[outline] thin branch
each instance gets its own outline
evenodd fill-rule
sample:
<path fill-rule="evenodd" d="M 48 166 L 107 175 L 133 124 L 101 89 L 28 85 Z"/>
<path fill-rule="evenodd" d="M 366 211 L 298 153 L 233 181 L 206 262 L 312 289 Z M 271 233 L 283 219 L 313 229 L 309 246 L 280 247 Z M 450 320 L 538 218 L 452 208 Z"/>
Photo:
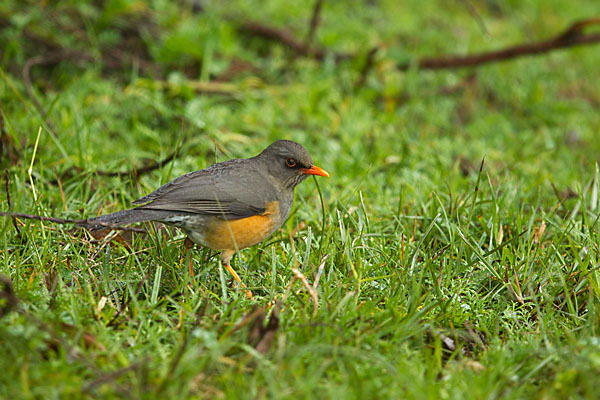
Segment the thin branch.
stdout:
<path fill-rule="evenodd" d="M 178 147 L 178 148 L 162 160 L 158 161 L 154 161 L 142 167 L 138 168 L 134 167 L 131 171 L 127 171 L 113 172 L 99 170 L 95 173 L 101 176 L 114 177 L 124 177 L 133 176 L 138 178 L 142 175 L 157 169 L 161 168 L 175 159 L 180 154 L 181 146 Z"/>
<path fill-rule="evenodd" d="M 583 29 L 587 26 L 596 24 L 600 24 L 600 17 L 597 17 L 575 22 L 564 32 L 550 39 L 543 41 L 512 46 L 499 50 L 480 53 L 462 56 L 448 56 L 436 58 L 424 58 L 418 61 L 417 64 L 419 69 L 429 69 L 436 70 L 478 66 L 487 63 L 507 60 L 524 56 L 542 54 L 559 49 L 581 45 L 595 44 L 600 42 L 600 33 L 583 34 Z M 398 69 L 403 70 L 410 69 L 411 63 L 398 64 Z"/>
<path fill-rule="evenodd" d="M 397 68 L 401 70 L 407 70 L 415 65 L 420 69 L 427 69 L 436 70 L 478 66 L 486 63 L 502 61 L 524 56 L 541 54 L 564 48 L 582 45 L 588 45 L 600 43 L 600 33 L 583 34 L 583 29 L 589 26 L 600 24 L 600 17 L 596 17 L 577 21 L 564 32 L 548 40 L 517 45 L 498 50 L 461 56 L 449 56 L 422 58 L 413 63 L 409 62 L 398 64 Z M 322 48 L 310 48 L 296 37 L 291 31 L 271 26 L 255 21 L 241 22 L 240 28 L 247 33 L 272 41 L 278 42 L 290 48 L 301 56 L 309 57 L 322 61 L 328 53 L 337 61 L 345 60 L 356 57 L 356 53 L 349 53 L 328 51 Z"/>
<path fill-rule="evenodd" d="M 11 208 L 10 185 L 10 177 L 8 169 L 5 169 L 5 189 L 7 201 L 7 204 L 10 211 Z M 22 234 L 18 225 L 16 217 L 12 216 L 11 219 L 13 225 L 17 234 L 17 236 L 21 245 L 25 244 L 26 240 L 24 236 Z"/>
<path fill-rule="evenodd" d="M 367 53 L 365 61 L 360 73 L 359 77 L 355 85 L 355 90 L 361 87 L 365 84 L 367 77 L 369 73 L 375 64 L 375 57 L 378 51 L 379 51 L 379 47 L 374 47 Z"/>
<path fill-rule="evenodd" d="M 110 177 L 117 177 L 122 178 L 132 176 L 136 179 L 143 175 L 160 168 L 161 168 L 180 156 L 181 144 L 178 148 L 163 159 L 159 161 L 154 161 L 140 167 L 134 167 L 133 169 L 126 171 L 111 171 L 97 170 L 93 173 L 99 176 Z M 59 184 L 59 179 L 66 179 L 72 177 L 74 173 L 84 173 L 85 171 L 78 167 L 74 167 L 68 170 L 67 170 L 58 177 L 47 181 L 53 184 Z"/>
<path fill-rule="evenodd" d="M 114 230 L 132 231 L 135 232 L 147 233 L 146 229 L 129 227 L 105 223 L 97 221 L 90 222 L 90 219 L 67 219 L 37 215 L 22 213 L 16 213 L 0 211 L 0 216 L 7 216 L 13 218 L 18 218 L 34 220 L 45 222 L 50 222 L 58 224 L 73 224 L 81 226 L 97 226 L 107 228 Z"/>
<path fill-rule="evenodd" d="M 310 285 L 304 275 L 296 268 L 291 268 L 294 275 L 288 287 L 288 294 L 291 287 L 295 280 L 300 280 L 304 287 L 309 293 L 313 302 L 313 317 L 316 317 L 318 310 L 318 292 L 314 287 Z"/>
<path fill-rule="evenodd" d="M 245 21 L 241 23 L 240 28 L 247 33 L 260 37 L 267 40 L 278 42 L 292 49 L 298 54 L 302 56 L 314 58 L 318 60 L 323 60 L 329 52 L 336 60 L 339 61 L 354 57 L 352 53 L 330 52 L 320 48 L 309 48 L 305 43 L 298 39 L 296 37 L 292 32 L 286 29 L 269 26 L 257 21 Z"/>
<path fill-rule="evenodd" d="M 314 38 L 317 29 L 320 22 L 320 16 L 324 0 L 316 0 L 313 9 L 312 17 L 311 18 L 308 32 L 304 42 L 304 44 L 310 51 Z"/>

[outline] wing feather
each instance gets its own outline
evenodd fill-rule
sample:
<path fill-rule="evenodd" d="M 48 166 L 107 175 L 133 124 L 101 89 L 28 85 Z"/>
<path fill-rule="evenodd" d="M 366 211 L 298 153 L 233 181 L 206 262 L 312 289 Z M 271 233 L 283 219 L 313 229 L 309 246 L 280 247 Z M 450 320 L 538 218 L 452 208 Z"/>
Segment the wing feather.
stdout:
<path fill-rule="evenodd" d="M 276 199 L 276 192 L 274 187 L 256 170 L 244 159 L 236 159 L 217 164 L 205 169 L 189 173 L 175 179 L 162 186 L 155 191 L 137 200 L 133 203 L 139 209 L 165 210 L 193 214 L 221 216 L 226 219 L 238 219 L 264 213 L 266 209 L 266 204 Z"/>

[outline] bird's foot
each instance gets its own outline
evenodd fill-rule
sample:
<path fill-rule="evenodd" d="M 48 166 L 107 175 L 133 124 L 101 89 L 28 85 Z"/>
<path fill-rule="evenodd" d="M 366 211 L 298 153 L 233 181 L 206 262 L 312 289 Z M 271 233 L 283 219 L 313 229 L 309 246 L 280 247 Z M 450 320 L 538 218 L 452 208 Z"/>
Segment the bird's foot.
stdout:
<path fill-rule="evenodd" d="M 236 272 L 230 265 L 226 264 L 224 264 L 224 266 L 227 270 L 240 285 L 241 288 L 245 289 L 244 291 L 247 298 L 254 300 L 252 299 L 254 299 L 253 295 L 251 291 L 247 289 L 246 285 L 244 284 L 239 276 Z"/>

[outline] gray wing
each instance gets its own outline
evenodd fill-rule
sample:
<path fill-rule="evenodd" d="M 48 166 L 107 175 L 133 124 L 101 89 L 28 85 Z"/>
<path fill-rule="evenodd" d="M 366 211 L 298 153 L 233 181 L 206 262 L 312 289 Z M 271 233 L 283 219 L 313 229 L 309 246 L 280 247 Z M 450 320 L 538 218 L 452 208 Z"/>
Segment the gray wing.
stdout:
<path fill-rule="evenodd" d="M 223 162 L 202 170 L 189 173 L 172 180 L 155 191 L 135 201 L 133 205 L 140 205 L 135 209 L 147 209 L 171 211 L 194 214 L 222 216 L 227 219 L 238 219 L 264 213 L 268 202 L 275 200 L 275 188 L 265 182 L 261 175 L 247 164 L 247 160 L 241 159 Z"/>

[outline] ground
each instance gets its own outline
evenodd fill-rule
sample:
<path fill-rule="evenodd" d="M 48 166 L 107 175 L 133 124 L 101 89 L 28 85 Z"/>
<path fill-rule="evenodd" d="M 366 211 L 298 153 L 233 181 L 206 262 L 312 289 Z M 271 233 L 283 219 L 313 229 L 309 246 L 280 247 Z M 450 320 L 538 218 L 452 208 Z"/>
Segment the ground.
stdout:
<path fill-rule="evenodd" d="M 232 263 L 254 295 L 253 301 L 234 285 L 213 252 L 198 248 L 186 254 L 183 234 L 156 226 L 136 227 L 149 231 L 93 236 L 72 225 L 5 217 L 1 220 L 0 377 L 0 398 L 485 398 L 598 398 L 600 369 L 599 166 L 600 46 L 589 44 L 472 67 L 435 70 L 418 69 L 419 59 L 471 54 L 554 38 L 576 21 L 600 15 L 600 5 L 590 1 L 374 1 L 322 2 L 310 49 L 303 53 L 248 29 L 249 22 L 286 30 L 305 43 L 315 3 L 278 1 L 180 2 L 119 0 L 103 2 L 60 1 L 31 5 L 9 0 L 0 4 L 0 103 L 3 113 L 1 210 L 76 220 L 127 208 L 135 200 L 177 176 L 227 159 L 254 156 L 276 139 L 291 139 L 303 144 L 330 178 L 309 179 L 297 188 L 295 205 L 285 225 L 262 244 L 237 253 Z"/>

